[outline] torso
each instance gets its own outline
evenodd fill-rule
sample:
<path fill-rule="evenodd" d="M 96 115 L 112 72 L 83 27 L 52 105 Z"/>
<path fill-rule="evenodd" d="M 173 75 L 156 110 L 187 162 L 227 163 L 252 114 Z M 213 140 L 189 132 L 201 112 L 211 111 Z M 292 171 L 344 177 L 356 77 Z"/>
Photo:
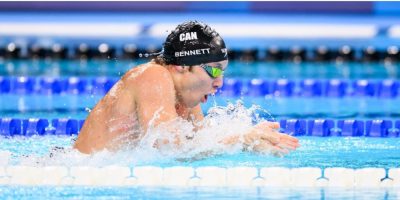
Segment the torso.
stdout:
<path fill-rule="evenodd" d="M 138 122 L 137 103 L 138 96 L 141 93 L 137 91 L 137 84 L 146 84 L 140 81 L 142 76 L 149 76 L 144 72 L 151 68 L 160 68 L 158 70 L 168 70 L 161 66 L 151 62 L 132 69 L 125 74 L 98 103 L 93 109 L 86 120 L 81 130 L 74 147 L 85 154 L 104 149 L 112 150 L 119 149 L 121 145 L 125 145 L 125 143 L 134 144 L 141 136 L 143 132 Z M 182 108 L 177 109 L 178 115 L 184 118 L 187 118 L 188 109 Z M 162 83 L 167 80 L 156 80 Z"/>

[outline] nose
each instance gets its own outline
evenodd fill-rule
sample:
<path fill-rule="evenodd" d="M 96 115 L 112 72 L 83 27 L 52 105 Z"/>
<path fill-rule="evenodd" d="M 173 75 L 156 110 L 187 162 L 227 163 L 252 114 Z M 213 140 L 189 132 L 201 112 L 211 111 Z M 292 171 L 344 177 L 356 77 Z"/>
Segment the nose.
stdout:
<path fill-rule="evenodd" d="M 216 89 L 218 89 L 222 87 L 223 85 L 223 76 L 220 76 L 216 78 L 213 80 L 213 87 Z"/>

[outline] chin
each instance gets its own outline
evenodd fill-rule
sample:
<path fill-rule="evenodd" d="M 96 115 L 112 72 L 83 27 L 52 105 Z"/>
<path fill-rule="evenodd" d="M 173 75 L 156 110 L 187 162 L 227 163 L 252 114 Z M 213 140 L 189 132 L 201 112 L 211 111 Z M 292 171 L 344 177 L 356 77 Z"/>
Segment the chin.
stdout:
<path fill-rule="evenodd" d="M 194 101 L 194 102 L 192 106 L 193 107 L 197 106 L 201 104 L 202 104 L 201 100 L 198 100 Z"/>
<path fill-rule="evenodd" d="M 184 103 L 185 107 L 189 108 L 193 108 L 201 103 L 199 102 L 201 101 L 193 101 L 195 100 L 187 102 Z"/>
<path fill-rule="evenodd" d="M 202 102 L 198 101 L 200 102 L 194 103 L 188 106 L 189 108 L 193 108 L 200 104 Z"/>

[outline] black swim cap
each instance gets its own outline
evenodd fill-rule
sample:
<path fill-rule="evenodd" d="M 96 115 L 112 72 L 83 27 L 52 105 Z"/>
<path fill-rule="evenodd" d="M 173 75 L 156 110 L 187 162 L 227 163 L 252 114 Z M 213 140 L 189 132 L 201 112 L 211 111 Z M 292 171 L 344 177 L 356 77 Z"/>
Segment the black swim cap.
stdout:
<path fill-rule="evenodd" d="M 216 31 L 212 29 L 206 24 L 195 21 L 190 21 L 178 25 L 175 30 L 168 35 L 164 44 L 163 45 L 163 51 L 162 56 L 166 64 L 172 64 L 186 66 L 191 66 L 206 63 L 223 61 L 228 59 L 227 50 L 223 40 Z"/>

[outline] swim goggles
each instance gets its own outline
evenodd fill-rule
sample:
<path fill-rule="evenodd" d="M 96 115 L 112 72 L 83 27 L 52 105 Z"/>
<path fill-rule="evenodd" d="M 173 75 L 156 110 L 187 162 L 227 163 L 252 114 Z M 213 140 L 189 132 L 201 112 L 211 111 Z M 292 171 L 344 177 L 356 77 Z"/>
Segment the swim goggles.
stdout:
<path fill-rule="evenodd" d="M 222 75 L 223 75 L 224 71 L 222 69 L 215 67 L 210 66 L 205 64 L 201 64 L 200 67 L 202 67 L 207 73 L 211 78 L 217 78 Z"/>

